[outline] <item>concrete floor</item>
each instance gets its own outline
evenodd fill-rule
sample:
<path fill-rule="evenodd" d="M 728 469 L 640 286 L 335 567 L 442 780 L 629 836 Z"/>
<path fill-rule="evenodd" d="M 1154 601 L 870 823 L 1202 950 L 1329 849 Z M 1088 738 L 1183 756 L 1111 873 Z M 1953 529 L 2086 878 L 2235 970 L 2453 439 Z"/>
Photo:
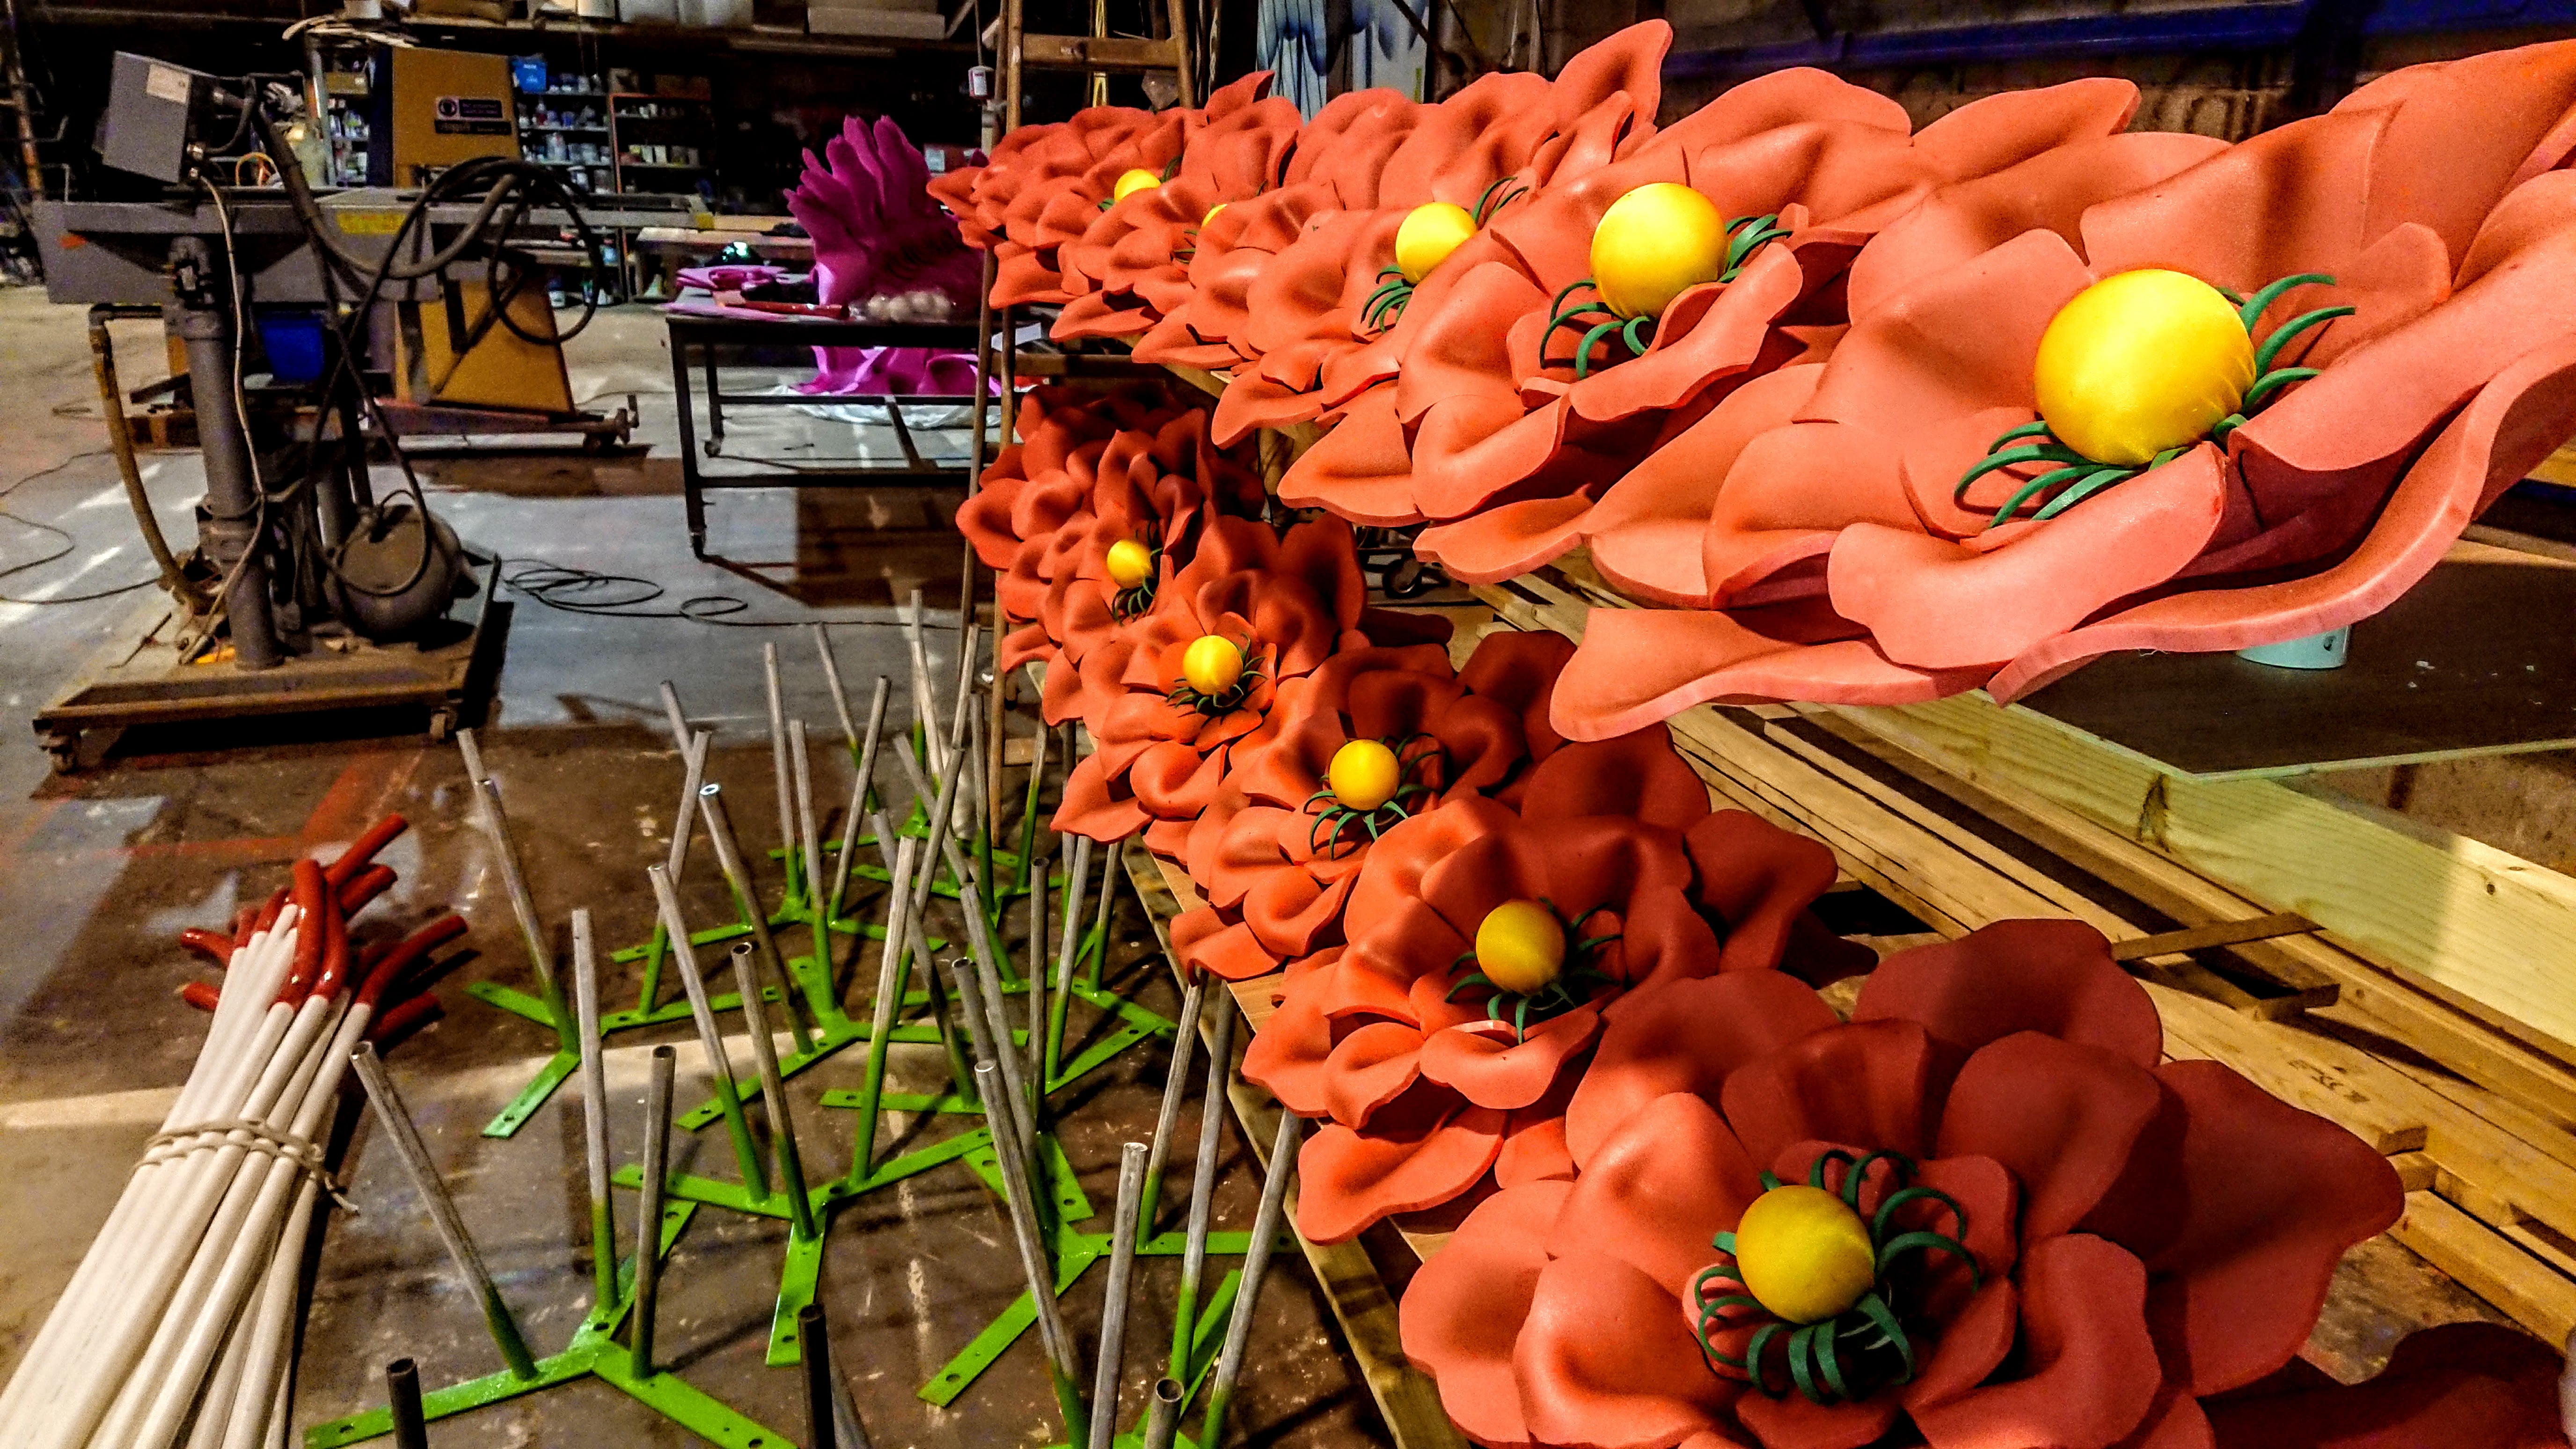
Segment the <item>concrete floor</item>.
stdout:
<path fill-rule="evenodd" d="M 439 987 L 448 1017 L 389 1057 L 428 1143 L 539 1354 L 561 1346 L 588 1302 L 579 1109 L 566 1091 L 507 1142 L 478 1132 L 550 1051 L 544 1031 L 468 998 L 468 980 L 530 985 L 487 845 L 467 827 L 459 757 L 413 733 L 374 737 L 310 729 L 127 736 L 94 770 L 58 777 L 20 724 L 149 592 L 56 606 L 0 601 L 0 1128 L 0 1381 L 9 1375 L 193 1060 L 205 1023 L 174 992 L 206 973 L 173 940 L 281 884 L 292 859 L 329 850 L 390 810 L 414 826 L 384 857 L 403 874 L 396 891 L 361 917 L 360 939 L 396 935 L 450 905 L 468 916 L 476 956 Z M 829 622 L 854 691 L 905 666 L 892 606 L 917 585 L 952 611 L 958 545 L 936 493 L 882 502 L 770 491 L 725 493 L 713 504 L 712 563 L 690 560 L 682 527 L 667 361 L 651 314 L 625 311 L 570 348 L 577 398 L 643 396 L 639 457 L 449 461 L 428 468 L 433 506 L 469 540 L 511 556 L 649 578 L 668 590 L 655 611 L 697 594 L 742 599 L 745 621 Z M 765 639 L 782 645 L 791 711 L 829 732 L 833 715 L 805 632 L 562 612 L 520 599 L 484 743 L 560 951 L 569 910 L 587 905 L 605 943 L 641 941 L 651 925 L 642 867 L 664 858 L 681 772 L 661 726 L 655 684 L 671 678 L 693 718 L 719 731 L 713 765 L 747 838 L 775 839 L 758 654 Z M 993 1199 L 958 1165 L 874 1195 L 841 1213 L 828 1240 L 825 1299 L 862 1414 L 880 1447 L 1049 1443 L 1052 1398 L 1033 1340 L 1015 1346 L 948 1410 L 914 1393 L 1020 1291 L 1019 1270 Z M 431 1387 L 500 1366 L 388 1144 L 362 1118 L 347 1166 L 357 1213 L 331 1217 L 299 1371 L 298 1427 L 380 1402 L 379 1366 L 408 1354 Z M 0 290 L 0 570 L 62 546 L 50 523 L 73 538 L 64 559 L 0 579 L 0 596 L 60 597 L 129 582 L 149 572 L 100 441 L 80 311 Z M 663 1356 L 692 1382 L 778 1430 L 802 1430 L 800 1377 L 761 1365 L 785 1226 L 708 1210 L 671 1259 L 659 1324 Z M 1235 1423 L 1241 1443 L 1311 1446 L 1386 1442 L 1300 1257 L 1276 1258 Z M 440 1447 L 696 1443 L 614 1390 L 587 1382 L 434 1425 Z M 1059 1097 L 1064 1143 L 1096 1205 L 1113 1201 L 1117 1143 L 1149 1135 L 1166 1059 L 1140 1048 Z M 608 1057 L 617 1160 L 639 1153 L 645 1052 L 654 1040 L 682 1042 L 682 1103 L 704 1094 L 705 1074 L 682 1026 L 614 1037 Z M 1139 1267 L 1125 1401 L 1136 1414 L 1168 1334 L 1178 1263 L 1148 1258 Z M 817 1093 L 858 1084 L 855 1052 L 792 1085 L 802 1144 L 816 1176 L 848 1165 L 849 1114 L 819 1108 Z M 1131 896 L 1121 905 L 1113 977 L 1168 1014 L 1174 995 Z M 146 458 L 165 528 L 182 538 L 203 480 L 193 453 Z M 1216 1205 L 1218 1227 L 1248 1227 L 1259 1181 L 1229 1121 Z M 737 434 L 831 452 L 851 436 L 780 410 Z M 149 380 L 158 339 L 149 324 L 118 327 L 127 386 Z M 676 1138 L 677 1165 L 731 1175 L 721 1133 Z M 1101 1269 L 1064 1298 L 1087 1353 L 1099 1310 Z M 941 1074 L 935 1048 L 903 1048 L 894 1087 L 926 1090 Z M 1173 1198 L 1185 1194 L 1195 1138 L 1193 1105 L 1172 1152 Z M 704 924 L 717 908 L 702 846 L 686 894 Z M 612 1007 L 633 1001 L 634 968 L 609 967 L 602 993 Z M 848 781 L 827 748 L 817 793 L 838 801 Z M 913 1146 L 957 1129 L 890 1118 Z M 934 657 L 950 657 L 954 635 L 934 630 Z"/>

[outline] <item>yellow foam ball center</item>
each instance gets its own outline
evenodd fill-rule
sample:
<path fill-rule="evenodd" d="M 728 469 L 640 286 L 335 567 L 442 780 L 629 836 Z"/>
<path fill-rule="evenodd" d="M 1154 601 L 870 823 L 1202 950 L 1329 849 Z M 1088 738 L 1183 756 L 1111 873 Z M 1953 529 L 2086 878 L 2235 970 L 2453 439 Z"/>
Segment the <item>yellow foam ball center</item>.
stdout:
<path fill-rule="evenodd" d="M 2163 269 L 2142 269 L 2117 274 L 2091 285 L 2060 309 L 2043 334 L 2033 368 L 2038 410 L 2056 437 L 2081 455 L 2108 464 L 2131 465 L 2149 462 L 2158 452 L 2194 443 L 2238 407 L 2255 377 L 2254 345 L 2234 306 L 2212 286 L 2186 274 Z"/>
<path fill-rule="evenodd" d="M 1119 176 L 1113 186 L 1113 200 L 1123 200 L 1137 191 L 1159 187 L 1161 179 L 1156 173 L 1140 168 L 1128 170 Z"/>
<path fill-rule="evenodd" d="M 1401 785 L 1401 767 L 1396 753 L 1386 745 L 1370 738 L 1348 741 L 1335 752 L 1327 770 L 1327 783 L 1337 804 L 1358 811 L 1375 811 L 1393 799 Z"/>
<path fill-rule="evenodd" d="M 1218 635 L 1204 635 L 1193 641 L 1184 652 L 1182 670 L 1184 681 L 1201 695 L 1221 695 L 1235 687 L 1242 677 L 1244 666 L 1243 652 L 1234 642 Z"/>
<path fill-rule="evenodd" d="M 1397 268 L 1406 281 L 1417 284 L 1477 231 L 1476 219 L 1464 208 L 1448 202 L 1434 202 L 1415 207 L 1401 223 L 1394 244 L 1394 257 Z"/>
<path fill-rule="evenodd" d="M 1121 539 L 1110 546 L 1106 553 L 1105 568 L 1112 582 L 1122 590 L 1138 588 L 1152 578 L 1155 571 L 1152 553 L 1145 545 L 1135 539 Z"/>
<path fill-rule="evenodd" d="M 1491 908 L 1479 924 L 1474 942 L 1476 966 L 1496 987 L 1521 996 L 1538 992 L 1557 980 L 1563 968 L 1567 945 L 1564 929 L 1553 912 L 1541 903 L 1516 899 Z"/>
<path fill-rule="evenodd" d="M 1724 270 L 1727 241 L 1725 220 L 1710 199 L 1682 183 L 1657 182 L 1635 188 L 1613 202 L 1594 229 L 1590 250 L 1592 277 L 1603 304 L 1622 317 L 1658 315 L 1686 288 L 1718 279 Z"/>
<path fill-rule="evenodd" d="M 1827 1320 L 1855 1306 L 1876 1284 L 1876 1260 L 1869 1233 L 1858 1214 L 1832 1193 L 1808 1185 L 1786 1185 L 1764 1192 L 1744 1213 L 1734 1235 L 1737 1266 L 1748 1292 L 1779 1318 L 1800 1324 Z"/>

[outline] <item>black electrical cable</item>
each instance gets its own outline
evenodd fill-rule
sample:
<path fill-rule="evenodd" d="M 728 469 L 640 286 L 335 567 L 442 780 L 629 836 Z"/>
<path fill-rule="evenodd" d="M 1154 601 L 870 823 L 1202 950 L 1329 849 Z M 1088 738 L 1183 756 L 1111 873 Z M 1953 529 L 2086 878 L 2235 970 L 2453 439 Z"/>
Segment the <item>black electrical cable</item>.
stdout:
<path fill-rule="evenodd" d="M 0 518 L 62 539 L 61 547 L 43 557 L 0 568 L 0 580 L 55 562 L 75 552 L 79 547 L 77 538 L 65 529 L 0 508 Z M 83 594 L 33 598 L 0 595 L 0 603 L 41 607 L 82 603 L 116 596 L 159 583 L 160 577 L 156 571 L 152 576 L 112 588 Z"/>
<path fill-rule="evenodd" d="M 594 571 L 533 558 L 502 574 L 502 585 L 534 602 L 564 612 L 593 617 L 682 620 L 714 626 L 741 628 L 805 628 L 816 624 L 876 622 L 809 617 L 777 620 L 732 618 L 750 610 L 750 602 L 735 596 L 720 594 L 693 595 L 680 599 L 676 608 L 647 608 L 670 596 L 668 587 L 645 577 Z"/>

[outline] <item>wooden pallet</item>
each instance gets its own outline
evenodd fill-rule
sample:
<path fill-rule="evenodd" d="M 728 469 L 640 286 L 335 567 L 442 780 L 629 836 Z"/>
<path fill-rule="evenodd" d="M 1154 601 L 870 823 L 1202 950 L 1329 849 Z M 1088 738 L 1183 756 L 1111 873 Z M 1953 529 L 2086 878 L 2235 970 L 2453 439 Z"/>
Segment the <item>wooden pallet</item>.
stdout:
<path fill-rule="evenodd" d="M 1948 938 L 2015 916 L 2083 919 L 2103 930 L 2146 984 L 2164 1019 L 2170 1057 L 2219 1059 L 2283 1099 L 2345 1125 L 2392 1158 L 2411 1191 L 2395 1238 L 2555 1346 L 2576 1326 L 2576 1073 L 2542 1033 L 2470 994 L 2547 977 L 2574 942 L 2512 916 L 2576 894 L 2576 882 L 2471 842 L 2431 840 L 2414 828 L 2264 780 L 2191 785 L 1972 696 L 1905 708 L 1695 707 L 1668 722 L 1717 800 L 1826 842 L 1846 872 Z M 1505 626 L 1580 635 L 1589 607 L 1627 605 L 1590 578 L 1580 561 L 1473 591 Z M 2483 904 L 2475 919 L 2409 920 L 2431 891 Z"/>

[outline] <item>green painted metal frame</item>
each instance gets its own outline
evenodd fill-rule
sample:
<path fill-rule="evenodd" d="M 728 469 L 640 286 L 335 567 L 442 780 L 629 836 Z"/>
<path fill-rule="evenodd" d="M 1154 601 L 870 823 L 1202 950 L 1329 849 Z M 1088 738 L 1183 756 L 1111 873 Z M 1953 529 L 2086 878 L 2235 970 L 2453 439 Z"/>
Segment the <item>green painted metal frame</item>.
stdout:
<path fill-rule="evenodd" d="M 496 982 L 475 982 L 465 988 L 472 997 L 540 1025 L 557 1036 L 558 1049 L 482 1131 L 489 1139 L 513 1137 L 579 1065 L 568 1024 L 547 1002 Z M 789 1076 L 869 1036 L 867 1025 L 850 1021 L 837 1008 L 837 988 L 828 963 L 810 950 L 788 962 L 810 1012 L 825 1029 L 812 1052 L 798 1052 L 780 1062 L 782 1076 Z M 636 1006 L 601 1017 L 602 1037 L 633 1029 L 687 1021 L 690 1011 L 686 999 L 658 1000 L 670 942 L 658 921 L 646 942 L 611 952 L 610 961 L 621 964 L 643 961 L 644 972 Z M 802 851 L 780 848 L 767 854 L 785 865 L 785 893 L 767 923 L 773 931 L 795 929 L 812 939 L 820 911 L 807 899 Z M 994 849 L 979 841 L 979 859 L 1008 871 L 992 909 L 1026 897 L 1034 831 L 1034 813 L 1023 829 L 1022 850 Z M 751 904 L 736 895 L 737 920 L 690 934 L 692 945 L 723 945 L 751 934 Z M 835 900 L 828 928 L 832 935 L 882 941 L 883 928 L 840 913 Z M 677 1119 L 684 1128 L 696 1130 L 717 1119 L 712 1099 Z M 916 802 L 900 833 L 921 838 L 928 836 L 927 819 Z M 824 847 L 827 856 L 875 843 L 874 836 L 845 837 Z M 881 866 L 852 862 L 852 874 L 883 884 L 892 879 Z M 943 877 L 933 881 L 933 894 L 953 900 L 959 895 L 956 881 Z M 729 993 L 711 1001 L 717 1012 L 738 1009 L 739 1000 Z M 772 987 L 763 999 L 781 1000 Z"/>
<path fill-rule="evenodd" d="M 617 1298 L 594 1306 L 563 1351 L 536 1362 L 532 1373 L 523 1377 L 509 1369 L 435 1390 L 422 1396 L 424 1417 L 432 1422 L 593 1376 L 612 1385 L 689 1432 L 724 1449 L 794 1449 L 794 1440 L 749 1418 L 668 1371 L 637 1376 L 629 1349 L 614 1337 L 632 1308 L 634 1260 L 629 1256 L 619 1268 Z M 304 1449 L 335 1449 L 391 1435 L 391 1409 L 380 1407 L 315 1426 L 304 1432 Z M 696 1202 L 680 1201 L 664 1207 L 659 1251 L 666 1258 L 699 1208 Z"/>

